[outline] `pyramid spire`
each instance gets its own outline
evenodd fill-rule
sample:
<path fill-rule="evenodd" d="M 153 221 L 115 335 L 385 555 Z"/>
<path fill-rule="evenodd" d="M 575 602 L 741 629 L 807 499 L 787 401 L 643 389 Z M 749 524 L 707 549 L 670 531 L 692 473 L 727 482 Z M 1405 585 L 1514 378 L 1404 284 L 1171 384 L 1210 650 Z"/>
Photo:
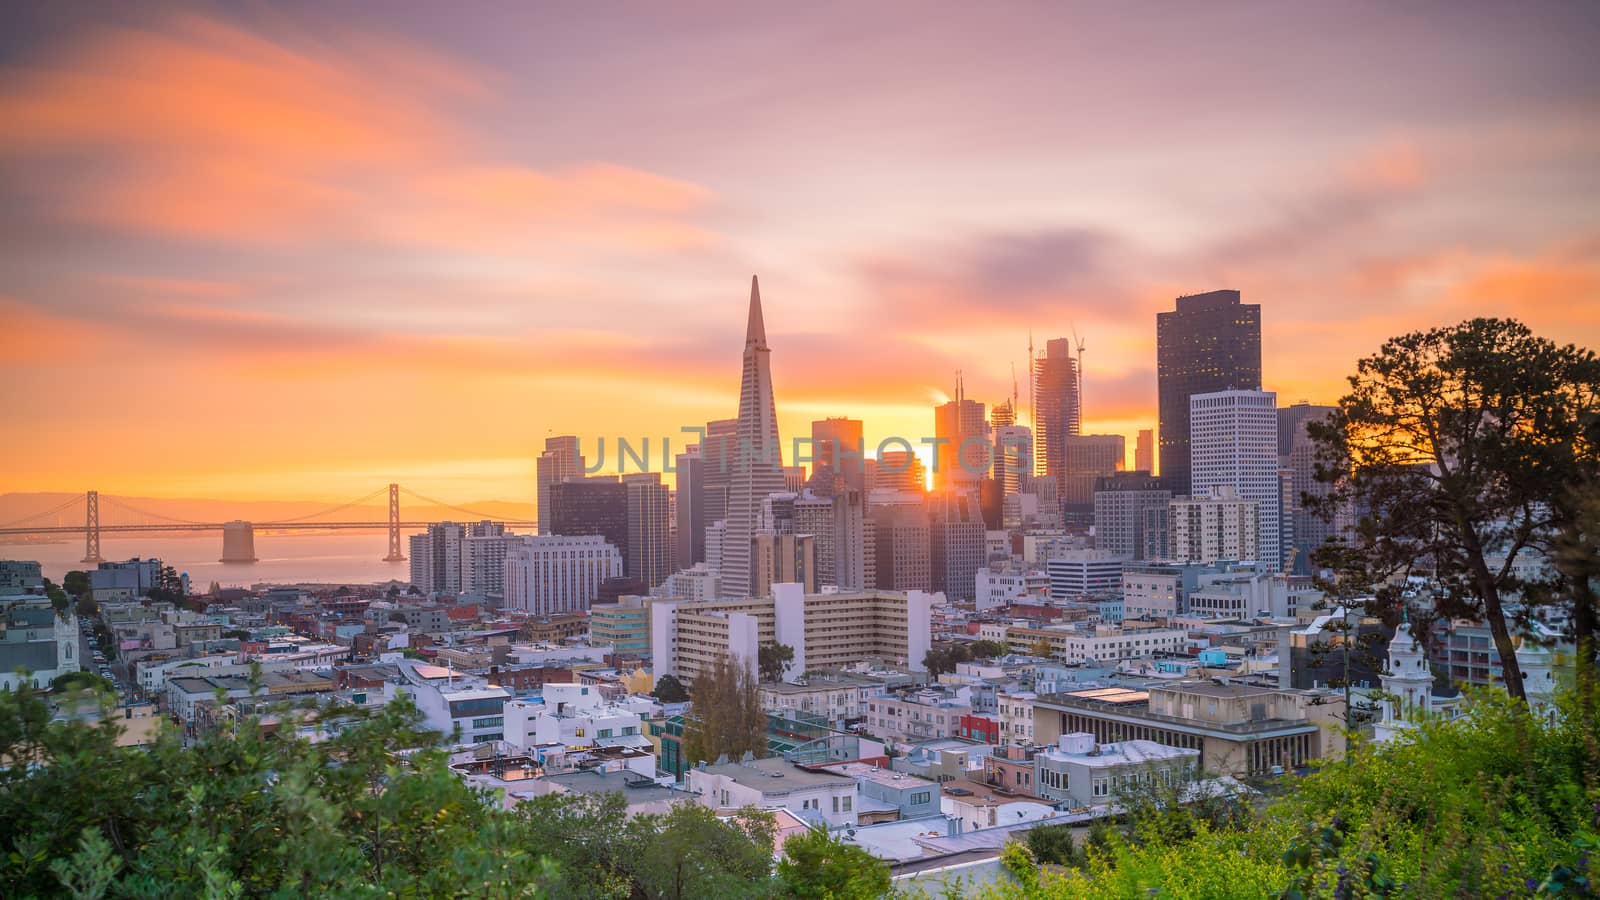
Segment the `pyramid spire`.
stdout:
<path fill-rule="evenodd" d="M 758 276 L 752 275 L 747 328 L 746 345 L 766 350 L 766 342 L 764 322 L 759 291 Z"/>

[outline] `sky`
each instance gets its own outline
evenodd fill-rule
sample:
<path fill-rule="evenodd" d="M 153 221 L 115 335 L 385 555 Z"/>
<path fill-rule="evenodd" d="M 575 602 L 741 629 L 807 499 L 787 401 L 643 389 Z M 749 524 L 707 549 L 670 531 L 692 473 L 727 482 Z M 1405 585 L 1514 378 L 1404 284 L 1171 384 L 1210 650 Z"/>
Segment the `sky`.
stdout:
<path fill-rule="evenodd" d="M 1089 4 L 904 2 L 780 4 L 273 3 L 5 5 L 0 11 L 0 395 L 8 427 L 0 448 L 0 491 L 99 491 L 123 495 L 350 500 L 392 480 L 449 502 L 532 499 L 534 460 L 549 434 L 682 444 L 679 428 L 735 415 L 749 276 L 760 275 L 783 440 L 829 414 L 864 418 L 868 440 L 931 434 L 933 409 L 963 371 L 967 397 L 995 404 L 1025 385 L 1027 342 L 1077 334 L 1085 342 L 1085 431 L 1132 434 L 1155 425 L 1154 319 L 1178 294 L 1232 287 L 1263 308 L 1264 387 L 1289 401 L 1334 402 L 1355 362 L 1393 335 L 1486 314 L 1518 317 L 1549 338 L 1600 348 L 1600 7 L 1590 3 Z"/>

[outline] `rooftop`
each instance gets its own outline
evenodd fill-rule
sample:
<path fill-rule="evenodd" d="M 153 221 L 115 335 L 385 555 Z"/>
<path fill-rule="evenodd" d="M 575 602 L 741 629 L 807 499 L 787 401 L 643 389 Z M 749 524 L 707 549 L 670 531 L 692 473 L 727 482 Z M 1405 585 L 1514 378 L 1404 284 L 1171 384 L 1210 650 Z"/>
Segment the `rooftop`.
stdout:
<path fill-rule="evenodd" d="M 774 757 L 746 761 L 716 764 L 693 770 L 727 777 L 741 786 L 767 793 L 784 792 L 811 787 L 854 783 L 854 779 L 834 772 L 802 768 L 782 758 Z"/>

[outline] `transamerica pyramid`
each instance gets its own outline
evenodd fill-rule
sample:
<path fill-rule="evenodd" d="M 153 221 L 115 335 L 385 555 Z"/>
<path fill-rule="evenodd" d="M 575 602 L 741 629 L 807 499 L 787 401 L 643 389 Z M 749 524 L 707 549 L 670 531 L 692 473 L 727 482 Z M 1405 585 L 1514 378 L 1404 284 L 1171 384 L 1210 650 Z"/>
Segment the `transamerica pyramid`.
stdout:
<path fill-rule="evenodd" d="M 721 577 L 723 596 L 748 597 L 752 587 L 750 565 L 752 542 L 763 502 L 769 494 L 784 491 L 780 444 L 770 370 L 770 350 L 767 345 L 758 280 L 752 275 L 737 425 L 737 445 L 733 450 L 732 477 L 728 500 L 728 519 L 725 531 Z"/>

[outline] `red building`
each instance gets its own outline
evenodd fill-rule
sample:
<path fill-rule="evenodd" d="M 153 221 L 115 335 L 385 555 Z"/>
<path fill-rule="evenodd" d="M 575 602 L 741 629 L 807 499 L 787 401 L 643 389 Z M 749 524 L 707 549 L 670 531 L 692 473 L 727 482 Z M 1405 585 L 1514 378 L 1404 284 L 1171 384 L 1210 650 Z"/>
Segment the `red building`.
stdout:
<path fill-rule="evenodd" d="M 964 715 L 959 718 L 958 723 L 957 736 L 962 738 L 979 741 L 989 744 L 998 744 L 1000 729 L 999 723 L 986 717 L 971 715 Z"/>

